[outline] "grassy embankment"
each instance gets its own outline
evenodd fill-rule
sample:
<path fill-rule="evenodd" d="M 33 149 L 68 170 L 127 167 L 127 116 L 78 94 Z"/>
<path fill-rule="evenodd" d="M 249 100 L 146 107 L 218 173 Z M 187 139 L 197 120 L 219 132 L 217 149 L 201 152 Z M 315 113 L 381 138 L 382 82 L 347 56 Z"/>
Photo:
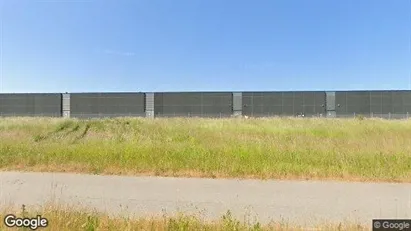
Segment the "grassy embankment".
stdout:
<path fill-rule="evenodd" d="M 345 119 L 309 119 L 287 118 L 255 119 L 209 119 L 187 118 L 163 119 L 140 119 L 132 118 L 93 120 L 34 118 L 2 118 L 0 122 L 0 170 L 9 170 L 79 172 L 101 174 L 214 177 L 298 179 L 326 179 L 372 181 L 394 181 L 411 182 L 411 121 L 401 121 Z"/>
<path fill-rule="evenodd" d="M 289 224 L 285 222 L 273 222 L 269 224 L 263 225 L 257 222 L 235 220 L 229 211 L 218 220 L 214 221 L 206 220 L 200 215 L 193 214 L 189 215 L 182 214 L 174 216 L 161 216 L 145 218 L 119 217 L 111 217 L 103 213 L 99 213 L 89 210 L 78 209 L 59 205 L 61 206 L 46 206 L 40 209 L 22 209 L 16 213 L 17 217 L 22 217 L 33 218 L 40 214 L 44 218 L 48 219 L 48 227 L 37 230 L 75 231 L 80 230 L 88 231 L 107 230 L 122 230 L 126 231 L 130 230 L 147 231 L 187 231 L 191 230 L 202 231 L 262 231 L 269 230 L 282 231 L 331 230 L 342 230 L 353 231 L 368 230 L 364 225 L 352 224 L 325 224 L 312 227 L 306 227 Z M 16 230 L 16 228 L 12 229 L 6 227 L 3 222 L 0 222 L 0 230 Z M 3 221 L 5 216 L 0 216 Z M 31 230 L 27 228 L 24 230 Z"/>

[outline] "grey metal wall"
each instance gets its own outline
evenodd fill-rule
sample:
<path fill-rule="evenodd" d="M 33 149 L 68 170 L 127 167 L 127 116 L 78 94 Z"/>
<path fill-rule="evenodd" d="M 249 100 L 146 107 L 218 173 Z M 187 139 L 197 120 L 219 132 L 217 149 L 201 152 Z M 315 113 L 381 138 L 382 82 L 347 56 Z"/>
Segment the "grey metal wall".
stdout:
<path fill-rule="evenodd" d="M 77 117 L 82 118 L 136 116 L 147 117 L 193 116 L 208 117 L 225 117 L 234 115 L 259 116 L 297 116 L 301 115 L 308 116 L 346 117 L 351 118 L 357 115 L 362 115 L 368 117 L 397 118 L 408 118 L 411 113 L 411 91 L 400 90 L 402 91 L 371 91 L 291 92 L 211 92 L 137 93 L 87 93 L 45 94 L 0 94 L 0 116 L 30 116 Z"/>
<path fill-rule="evenodd" d="M 71 117 L 84 118 L 107 117 L 114 117 L 137 116 L 145 116 L 145 97 L 144 93 L 70 93 L 70 113 Z"/>
<path fill-rule="evenodd" d="M 335 96 L 335 92 L 326 92 L 326 113 L 327 117 L 331 118 L 335 118 L 336 116 L 336 107 Z"/>
<path fill-rule="evenodd" d="M 62 116 L 66 118 L 69 118 L 70 116 L 70 95 L 71 94 L 66 93 L 62 94 Z"/>
<path fill-rule="evenodd" d="M 232 93 L 226 92 L 175 92 L 171 93 L 155 93 L 154 100 L 155 115 L 158 117 L 189 116 L 216 117 L 231 116 L 233 112 L 233 108 Z"/>
<path fill-rule="evenodd" d="M 355 114 L 353 113 L 360 114 L 369 115 L 370 113 L 370 93 L 366 91 L 352 91 L 350 92 L 336 92 L 335 99 L 336 107 L 336 111 L 337 117 L 341 115 L 350 115 Z"/>
<path fill-rule="evenodd" d="M 242 114 L 242 93 L 240 92 L 234 92 L 233 95 L 233 115 L 236 116 L 241 116 Z"/>
<path fill-rule="evenodd" d="M 243 92 L 242 96 L 243 110 L 243 115 L 252 116 L 295 116 L 299 115 L 310 116 L 325 116 L 325 92 Z"/>
<path fill-rule="evenodd" d="M 405 114 L 411 113 L 411 91 L 342 91 L 340 92 L 336 92 L 336 111 L 338 117 L 343 117 L 350 116 L 354 114 L 366 116 L 381 117 L 386 117 L 390 116 L 403 118 Z"/>
<path fill-rule="evenodd" d="M 145 107 L 146 117 L 150 118 L 154 118 L 154 93 L 145 93 Z"/>
<path fill-rule="evenodd" d="M 57 93 L 58 94 L 48 93 L 50 94 L 36 93 L 28 94 L 0 94 L 0 116 L 34 116 L 57 117 L 62 117 L 62 95 Z"/>

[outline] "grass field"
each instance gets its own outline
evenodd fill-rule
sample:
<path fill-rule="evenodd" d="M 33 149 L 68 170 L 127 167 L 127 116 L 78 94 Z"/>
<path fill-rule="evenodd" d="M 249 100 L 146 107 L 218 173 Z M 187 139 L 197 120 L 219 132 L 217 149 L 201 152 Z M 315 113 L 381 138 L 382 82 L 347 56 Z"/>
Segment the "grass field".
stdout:
<path fill-rule="evenodd" d="M 223 119 L 177 118 L 169 119 L 122 118 L 118 119 L 88 120 L 37 118 L 1 118 L 0 123 L 0 170 L 10 170 L 80 172 L 100 174 L 177 176 L 253 178 L 266 179 L 270 178 L 283 179 L 334 179 L 338 180 L 411 182 L 411 121 L 393 121 L 373 119 L 321 119 L 293 118 L 241 119 L 237 118 Z"/>
<path fill-rule="evenodd" d="M 61 206 L 46 206 L 40 209 L 30 209 L 24 208 L 15 213 L 16 216 L 21 218 L 25 217 L 32 218 L 40 215 L 48 220 L 48 227 L 39 229 L 40 230 L 73 231 L 82 230 L 86 231 L 109 230 L 122 230 L 126 231 L 130 230 L 153 231 L 187 231 L 191 230 L 202 231 L 263 231 L 268 230 L 285 231 L 330 230 L 341 230 L 354 231 L 367 230 L 364 225 L 354 224 L 325 224 L 311 227 L 297 226 L 284 222 L 273 222 L 263 225 L 257 222 L 252 222 L 245 219 L 242 221 L 234 219 L 229 211 L 218 220 L 214 221 L 206 220 L 200 215 L 192 214 L 188 215 L 182 214 L 174 216 L 161 215 L 144 218 L 120 217 L 111 217 L 106 214 L 85 210 Z M 0 230 L 14 230 L 16 229 L 7 228 L 3 222 L 0 222 Z M 5 216 L 0 216 L 3 221 Z"/>

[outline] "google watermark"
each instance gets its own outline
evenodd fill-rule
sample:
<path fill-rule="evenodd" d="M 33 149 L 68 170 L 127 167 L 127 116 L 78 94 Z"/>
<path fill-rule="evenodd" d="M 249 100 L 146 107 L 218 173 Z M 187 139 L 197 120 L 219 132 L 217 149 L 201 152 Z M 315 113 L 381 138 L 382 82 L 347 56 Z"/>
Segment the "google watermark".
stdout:
<path fill-rule="evenodd" d="M 405 220 L 387 219 L 374 219 L 372 223 L 373 229 L 373 231 L 397 230 L 400 231 L 411 231 L 411 219 L 409 220 Z"/>
<path fill-rule="evenodd" d="M 12 228 L 29 228 L 32 230 L 36 230 L 40 228 L 44 228 L 48 226 L 49 223 L 48 220 L 40 215 L 38 215 L 35 217 L 30 218 L 24 217 L 16 217 L 18 216 L 11 214 L 9 214 L 4 217 L 4 223 L 7 227 Z"/>

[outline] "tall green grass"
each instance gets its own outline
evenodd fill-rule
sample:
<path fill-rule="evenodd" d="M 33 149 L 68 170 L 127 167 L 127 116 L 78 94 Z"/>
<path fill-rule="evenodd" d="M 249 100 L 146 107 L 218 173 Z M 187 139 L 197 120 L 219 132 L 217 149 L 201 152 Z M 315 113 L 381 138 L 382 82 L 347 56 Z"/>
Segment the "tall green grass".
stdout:
<path fill-rule="evenodd" d="M 127 118 L 92 120 L 34 118 L 2 118 L 0 122 L 0 168 L 4 170 L 58 171 L 82 172 L 100 174 L 117 174 L 210 177 L 268 178 L 331 179 L 370 181 L 411 181 L 411 121 L 401 120 L 393 121 L 373 119 L 316 119 L 298 118 L 242 119 L 237 118 L 223 119 L 180 118 L 166 119 Z"/>
<path fill-rule="evenodd" d="M 272 222 L 268 224 L 262 224 L 255 221 L 252 222 L 247 220 L 241 221 L 235 218 L 229 211 L 217 220 L 204 219 L 201 215 L 191 214 L 180 214 L 172 216 L 162 215 L 164 216 L 140 217 L 115 217 L 89 210 L 67 207 L 69 206 L 56 206 L 52 205 L 37 209 L 24 208 L 14 214 L 20 218 L 24 217 L 28 218 L 32 218 L 40 215 L 48 220 L 48 226 L 45 228 L 40 228 L 37 230 L 76 231 L 95 231 L 100 230 L 115 231 L 119 230 L 126 231 L 138 230 L 139 231 L 232 231 L 289 231 L 322 230 L 326 231 L 331 230 L 339 230 L 354 231 L 367 230 L 363 224 L 345 223 L 336 224 L 326 223 L 309 227 L 295 225 L 284 222 Z M 2 221 L 0 224 L 0 230 L 16 230 L 16 228 L 7 228 Z M 28 228 L 22 228 L 19 230 L 31 230 Z M 9 214 L 10 210 L 2 214 Z M 2 220 L 5 218 L 0 216 Z"/>

